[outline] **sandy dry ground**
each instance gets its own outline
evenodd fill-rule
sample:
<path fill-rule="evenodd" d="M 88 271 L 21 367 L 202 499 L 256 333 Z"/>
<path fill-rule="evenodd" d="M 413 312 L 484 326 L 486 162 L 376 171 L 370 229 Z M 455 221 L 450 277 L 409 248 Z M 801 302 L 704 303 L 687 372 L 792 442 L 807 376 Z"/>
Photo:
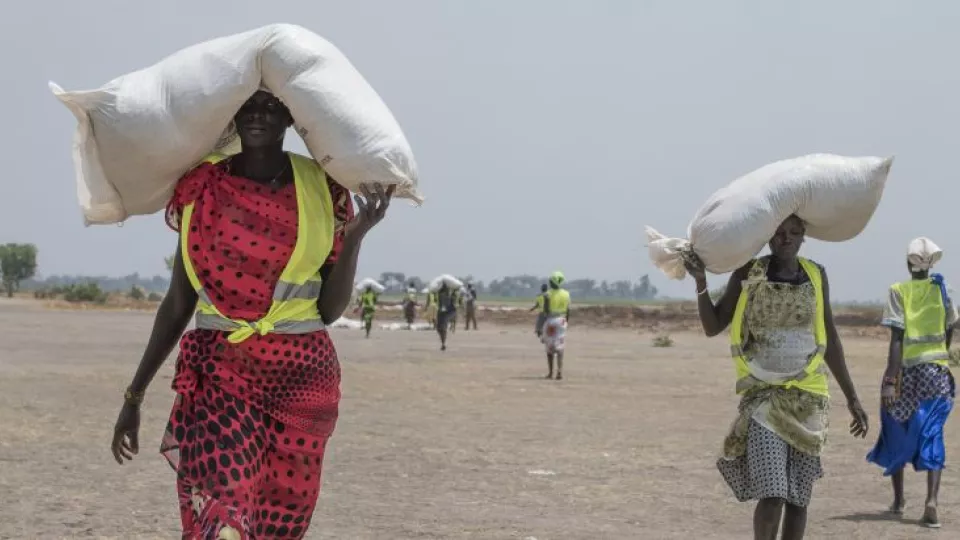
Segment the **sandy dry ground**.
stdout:
<path fill-rule="evenodd" d="M 457 333 L 443 354 L 431 332 L 378 332 L 367 342 L 358 331 L 336 333 L 345 378 L 341 420 L 325 462 L 324 489 L 310 538 L 362 539 L 447 538 L 533 539 L 749 539 L 752 506 L 736 503 L 714 468 L 715 456 L 737 405 L 723 339 L 708 340 L 692 333 L 676 334 L 674 348 L 653 349 L 649 333 L 571 327 L 566 381 L 542 381 L 545 367 L 538 344 L 526 327 L 513 326 Z M 112 459 L 107 446 L 123 388 L 135 368 L 153 317 L 149 313 L 50 311 L 25 303 L 0 302 L 0 538 L 179 538 L 172 472 L 155 450 L 172 398 L 170 361 L 151 389 L 145 407 L 141 456 L 121 469 Z M 921 475 L 908 475 L 908 520 L 892 522 L 881 514 L 890 501 L 887 482 L 863 458 L 875 439 L 854 440 L 844 432 L 848 417 L 837 389 L 832 417 L 834 428 L 824 461 L 827 477 L 818 484 L 810 514 L 809 538 L 915 539 L 960 537 L 960 479 L 955 469 L 945 472 L 941 500 L 942 531 L 932 532 L 917 528 L 925 483 Z M 881 340 L 849 338 L 845 347 L 863 400 L 874 408 L 885 346 Z M 956 457 L 960 442 L 956 420 L 948 427 L 948 452 Z"/>

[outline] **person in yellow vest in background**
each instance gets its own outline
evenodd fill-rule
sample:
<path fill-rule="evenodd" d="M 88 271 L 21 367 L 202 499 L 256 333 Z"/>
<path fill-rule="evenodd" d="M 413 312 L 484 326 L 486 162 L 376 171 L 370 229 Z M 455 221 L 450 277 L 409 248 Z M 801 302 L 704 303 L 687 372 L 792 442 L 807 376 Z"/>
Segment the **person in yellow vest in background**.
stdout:
<path fill-rule="evenodd" d="M 566 331 L 569 317 L 570 297 L 569 292 L 562 288 L 565 278 L 561 272 L 557 271 L 552 274 L 549 280 L 549 288 L 545 295 L 543 311 L 544 318 L 542 342 L 545 346 L 548 364 L 548 372 L 547 379 L 553 378 L 554 368 L 554 359 L 556 359 L 556 380 L 562 380 L 562 376 Z"/>
<path fill-rule="evenodd" d="M 358 304 L 362 314 L 362 320 L 365 332 L 365 337 L 369 339 L 371 331 L 373 320 L 376 312 L 376 308 L 378 300 L 378 295 L 372 286 L 367 286 L 363 291 L 360 296 Z"/>
<path fill-rule="evenodd" d="M 425 311 L 424 315 L 426 319 L 430 324 L 432 328 L 436 329 L 438 308 L 437 310 L 437 293 L 428 289 L 426 298 Z"/>
<path fill-rule="evenodd" d="M 411 282 L 407 290 L 403 303 L 404 316 L 408 329 L 411 329 L 416 317 L 417 299 L 417 290 L 413 282 Z"/>
<path fill-rule="evenodd" d="M 458 319 L 458 309 L 462 308 L 462 295 L 460 289 L 449 288 L 450 300 L 450 304 L 454 308 L 447 314 L 448 326 L 449 333 L 455 333 Z"/>
<path fill-rule="evenodd" d="M 939 485 L 945 462 L 943 428 L 952 409 L 955 392 L 955 383 L 948 365 L 953 326 L 958 321 L 958 314 L 948 293 L 943 277 L 929 272 L 942 256 L 942 252 L 931 240 L 922 237 L 914 240 L 908 246 L 907 265 L 912 279 L 891 285 L 882 323 L 891 329 L 888 363 L 881 386 L 881 431 L 875 448 L 868 454 L 867 459 L 883 468 L 885 476 L 891 476 L 894 495 L 891 512 L 898 515 L 904 512 L 903 471 L 908 462 L 917 471 L 927 471 L 927 493 L 921 525 L 931 528 L 940 528 L 937 510 Z"/>
<path fill-rule="evenodd" d="M 741 395 L 739 414 L 725 440 L 717 467 L 739 502 L 758 500 L 753 516 L 754 538 L 775 539 L 782 524 L 783 538 L 800 539 L 804 535 L 808 508 L 815 481 L 822 476 L 820 455 L 826 441 L 829 401 L 827 370 L 833 373 L 843 393 L 852 419 L 849 431 L 856 437 L 866 437 L 868 421 L 846 367 L 842 345 L 833 320 L 827 276 L 822 266 L 797 256 L 806 232 L 804 221 L 792 215 L 780 225 L 768 244 L 772 255 L 751 261 L 733 273 L 717 305 L 711 300 L 703 262 L 692 252 L 683 253 L 686 269 L 695 280 L 699 315 L 705 334 L 712 338 L 730 326 L 731 351 L 736 371 L 736 392 Z"/>
<path fill-rule="evenodd" d="M 537 317 L 535 325 L 535 333 L 538 338 L 542 336 L 543 326 L 546 319 L 546 313 L 543 311 L 548 289 L 548 284 L 543 284 L 541 288 L 541 292 L 537 295 L 534 306 L 529 310 L 532 312 L 537 312 Z"/>

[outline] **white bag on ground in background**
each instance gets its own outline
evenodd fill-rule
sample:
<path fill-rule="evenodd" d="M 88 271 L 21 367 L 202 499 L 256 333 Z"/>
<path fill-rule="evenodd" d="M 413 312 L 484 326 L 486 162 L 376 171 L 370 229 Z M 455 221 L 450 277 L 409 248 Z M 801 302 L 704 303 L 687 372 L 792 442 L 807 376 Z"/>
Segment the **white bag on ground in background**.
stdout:
<path fill-rule="evenodd" d="M 781 223 L 793 213 L 806 222 L 806 236 L 824 241 L 839 242 L 852 239 L 863 231 L 879 204 L 893 159 L 876 157 L 847 157 L 825 154 L 814 154 L 769 164 L 738 179 L 713 194 L 695 215 L 688 228 L 688 240 L 666 237 L 650 227 L 646 228 L 649 255 L 654 264 L 670 278 L 683 279 L 686 274 L 680 253 L 691 250 L 698 255 L 710 272 L 720 274 L 736 270 L 758 254 L 772 237 Z"/>
<path fill-rule="evenodd" d="M 422 202 L 417 186 L 417 169 L 411 148 L 390 110 L 336 46 L 300 26 L 278 24 L 193 45 L 168 57 L 153 66 L 120 77 L 93 91 L 66 92 L 52 82 L 50 86 L 57 98 L 68 107 L 78 120 L 73 149 L 79 202 L 87 225 L 121 222 L 131 215 L 151 214 L 164 208 L 179 178 L 214 150 L 232 154 L 239 150 L 231 120 L 242 104 L 260 88 L 267 88 L 288 106 L 310 153 L 342 186 L 356 192 L 362 183 L 397 184 L 396 196 Z"/>
<path fill-rule="evenodd" d="M 375 280 L 371 278 L 366 278 L 356 284 L 356 291 L 361 291 L 365 290 L 368 286 L 373 288 L 374 291 L 379 294 L 383 293 L 387 288 Z"/>
<path fill-rule="evenodd" d="M 438 291 L 443 283 L 446 283 L 448 288 L 455 291 L 460 289 L 464 286 L 462 282 L 456 278 L 450 275 L 444 274 L 433 279 L 430 283 L 428 288 L 430 292 L 434 292 Z"/>

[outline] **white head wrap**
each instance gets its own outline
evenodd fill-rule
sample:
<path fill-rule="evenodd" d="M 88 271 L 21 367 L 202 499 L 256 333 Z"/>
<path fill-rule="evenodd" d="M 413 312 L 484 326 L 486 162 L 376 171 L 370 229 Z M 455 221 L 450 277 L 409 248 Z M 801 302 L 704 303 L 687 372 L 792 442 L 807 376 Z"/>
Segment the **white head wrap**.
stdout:
<path fill-rule="evenodd" d="M 919 237 L 910 242 L 908 249 L 907 258 L 911 271 L 919 271 L 930 270 L 942 257 L 942 250 L 931 240 L 925 237 Z"/>

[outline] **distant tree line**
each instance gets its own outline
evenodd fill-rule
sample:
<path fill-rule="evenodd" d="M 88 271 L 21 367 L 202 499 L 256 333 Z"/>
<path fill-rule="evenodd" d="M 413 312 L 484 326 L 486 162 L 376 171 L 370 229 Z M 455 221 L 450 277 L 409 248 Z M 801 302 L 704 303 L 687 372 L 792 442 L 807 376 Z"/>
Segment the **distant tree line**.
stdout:
<path fill-rule="evenodd" d="M 648 275 L 644 275 L 634 282 L 625 280 L 613 281 L 599 281 L 592 279 L 571 279 L 563 285 L 577 298 L 648 300 L 656 298 L 659 290 L 652 284 Z M 469 276 L 457 276 L 461 281 L 473 283 L 479 294 L 493 297 L 514 298 L 535 297 L 540 291 L 542 285 L 547 283 L 547 278 L 530 275 L 509 276 L 487 282 L 477 280 Z M 411 282 L 420 291 L 426 286 L 426 281 L 416 276 L 408 276 L 401 272 L 382 272 L 379 277 L 379 282 L 387 288 L 387 293 L 398 294 L 404 292 Z"/>
<path fill-rule="evenodd" d="M 146 277 L 136 273 L 120 277 L 98 276 L 74 276 L 58 275 L 48 276 L 41 279 L 32 279 L 24 281 L 21 287 L 25 290 L 55 289 L 92 283 L 97 285 L 105 292 L 129 292 L 135 288 L 140 289 L 148 294 L 152 292 L 162 294 L 166 292 L 169 286 L 169 278 L 164 276 Z"/>
<path fill-rule="evenodd" d="M 149 293 L 165 293 L 169 286 L 169 276 L 159 276 L 145 277 L 135 273 L 121 277 L 52 275 L 41 278 L 35 278 L 37 249 L 32 244 L 7 244 L 0 247 L 0 276 L 6 292 L 11 295 L 20 289 L 33 291 L 56 290 L 94 283 L 104 292 L 130 292 L 137 290 Z M 568 280 L 563 286 L 574 296 L 583 299 L 651 300 L 657 297 L 658 291 L 646 274 L 635 281 L 622 280 L 610 281 L 581 278 Z M 547 278 L 531 275 L 508 276 L 486 282 L 467 276 L 458 276 L 461 281 L 472 283 L 481 296 L 509 298 L 531 298 L 538 294 L 543 284 L 547 283 Z M 419 291 L 426 287 L 428 281 L 416 276 L 409 276 L 401 272 L 382 272 L 378 280 L 387 288 L 387 293 L 402 294 L 411 283 Z M 168 270 L 172 268 L 173 256 L 164 259 Z"/>

